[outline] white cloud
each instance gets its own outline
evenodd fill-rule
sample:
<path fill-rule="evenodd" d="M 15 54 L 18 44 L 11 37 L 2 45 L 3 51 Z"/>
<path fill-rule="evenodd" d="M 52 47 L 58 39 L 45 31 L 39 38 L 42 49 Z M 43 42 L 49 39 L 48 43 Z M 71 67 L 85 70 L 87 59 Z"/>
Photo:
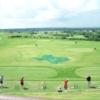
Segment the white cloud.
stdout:
<path fill-rule="evenodd" d="M 44 10 L 46 11 L 41 11 L 41 13 L 37 15 L 34 19 L 34 21 L 38 21 L 36 22 L 42 21 L 46 21 L 57 18 L 59 16 L 59 12 L 56 10 Z"/>
<path fill-rule="evenodd" d="M 87 1 L 85 0 L 58 0 L 58 6 L 62 9 L 64 9 L 68 11 L 74 11 L 79 10 L 80 7 L 83 6 L 84 1 Z"/>
<path fill-rule="evenodd" d="M 98 4 L 98 0 L 89 0 L 89 2 L 87 2 L 84 6 L 83 11 L 88 11 L 99 10 L 100 8 L 100 4 Z"/>
<path fill-rule="evenodd" d="M 45 23 L 50 20 L 59 18 L 61 19 L 69 17 L 69 18 L 73 16 L 77 16 L 77 14 L 84 12 L 95 10 L 99 10 L 100 8 L 100 4 L 97 2 L 100 0 L 0 0 L 0 27 L 14 27 L 19 26 L 19 27 L 35 26 L 37 23 L 37 26 L 42 24 L 40 23 L 44 22 Z"/>
<path fill-rule="evenodd" d="M 25 14 L 26 16 L 29 10 L 30 11 L 32 12 L 32 10 L 34 15 L 35 9 L 37 13 L 44 9 L 48 9 L 46 8 L 50 7 L 49 1 L 47 0 L 0 0 L 0 10 L 1 14 L 0 17 L 4 17 L 2 18 L 7 17 L 22 17 L 23 15 L 23 18 Z"/>

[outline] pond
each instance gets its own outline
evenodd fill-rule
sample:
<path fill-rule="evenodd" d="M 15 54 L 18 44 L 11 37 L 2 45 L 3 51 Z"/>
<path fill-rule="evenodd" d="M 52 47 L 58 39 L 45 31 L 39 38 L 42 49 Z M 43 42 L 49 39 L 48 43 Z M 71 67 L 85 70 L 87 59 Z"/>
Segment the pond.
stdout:
<path fill-rule="evenodd" d="M 70 60 L 69 59 L 69 58 L 65 56 L 54 56 L 50 54 L 51 55 L 44 55 L 36 57 L 33 57 L 33 59 L 40 61 L 47 61 L 51 63 L 56 64 L 62 63 Z"/>

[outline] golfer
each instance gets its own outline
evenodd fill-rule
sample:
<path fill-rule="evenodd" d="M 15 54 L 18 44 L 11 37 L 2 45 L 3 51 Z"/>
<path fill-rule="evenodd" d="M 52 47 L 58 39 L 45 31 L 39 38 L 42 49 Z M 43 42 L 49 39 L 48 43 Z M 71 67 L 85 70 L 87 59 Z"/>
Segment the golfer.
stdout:
<path fill-rule="evenodd" d="M 0 77 L 0 87 L 3 87 L 3 84 L 4 78 L 2 74 Z"/>
<path fill-rule="evenodd" d="M 24 84 L 24 77 L 22 77 L 20 81 L 20 84 L 23 88 Z"/>
<path fill-rule="evenodd" d="M 68 89 L 68 80 L 64 80 L 64 89 Z"/>
<path fill-rule="evenodd" d="M 88 84 L 88 88 L 92 87 L 91 86 L 91 76 L 88 76 L 86 79 Z"/>
<path fill-rule="evenodd" d="M 42 88 L 45 89 L 47 88 L 46 82 L 44 80 L 42 83 Z"/>

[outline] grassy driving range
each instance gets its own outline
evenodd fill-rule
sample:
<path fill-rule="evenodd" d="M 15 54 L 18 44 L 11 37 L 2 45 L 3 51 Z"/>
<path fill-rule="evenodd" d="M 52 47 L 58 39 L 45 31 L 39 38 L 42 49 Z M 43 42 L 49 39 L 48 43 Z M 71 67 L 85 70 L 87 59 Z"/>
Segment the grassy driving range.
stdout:
<path fill-rule="evenodd" d="M 100 98 L 100 89 L 88 89 L 87 90 L 85 78 L 89 75 L 91 75 L 93 80 L 92 84 L 97 87 L 100 88 L 100 42 L 93 41 L 89 41 L 77 40 L 77 44 L 75 44 L 75 41 L 70 40 L 66 40 L 46 39 L 38 39 L 24 38 L 20 39 L 16 38 L 8 38 L 4 36 L 1 35 L 0 40 L 0 75 L 4 75 L 5 77 L 5 82 L 4 84 L 9 88 L 0 89 L 0 93 L 7 94 L 23 95 L 30 96 L 38 96 L 43 97 L 58 98 L 72 100 L 99 100 Z M 69 79 L 69 92 L 67 92 L 60 94 L 56 93 L 56 91 L 57 87 L 62 86 L 63 86 L 63 80 L 65 79 Z M 28 88 L 28 90 L 23 90 L 19 85 L 19 81 L 21 77 L 23 77 L 24 76 L 26 81 L 24 86 Z M 47 85 L 47 89 L 42 91 L 41 86 L 41 82 L 46 79 Z M 74 89 L 72 88 L 74 84 L 78 84 L 78 88 Z"/>

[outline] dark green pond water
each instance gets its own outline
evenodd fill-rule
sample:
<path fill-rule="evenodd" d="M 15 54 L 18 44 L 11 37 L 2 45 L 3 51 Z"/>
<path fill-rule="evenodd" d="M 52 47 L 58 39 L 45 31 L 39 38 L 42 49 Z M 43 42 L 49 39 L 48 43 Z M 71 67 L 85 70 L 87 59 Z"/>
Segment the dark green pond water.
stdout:
<path fill-rule="evenodd" d="M 33 59 L 40 61 L 47 61 L 51 63 L 56 64 L 62 63 L 70 60 L 69 59 L 69 58 L 65 56 L 59 56 L 47 55 L 43 55 L 38 57 L 33 57 Z"/>

